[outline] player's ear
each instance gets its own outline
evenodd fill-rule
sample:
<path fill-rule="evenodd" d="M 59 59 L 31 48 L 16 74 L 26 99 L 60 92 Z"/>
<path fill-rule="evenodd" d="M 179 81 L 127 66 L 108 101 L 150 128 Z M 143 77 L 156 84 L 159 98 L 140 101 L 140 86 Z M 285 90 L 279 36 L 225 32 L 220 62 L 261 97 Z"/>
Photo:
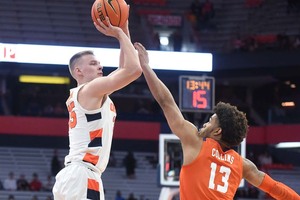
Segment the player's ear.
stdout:
<path fill-rule="evenodd" d="M 217 136 L 221 135 L 222 131 L 222 128 L 219 127 L 215 129 L 214 134 L 216 136 Z"/>
<path fill-rule="evenodd" d="M 75 67 L 74 71 L 76 75 L 77 74 L 79 75 L 82 74 L 81 69 L 79 67 Z"/>

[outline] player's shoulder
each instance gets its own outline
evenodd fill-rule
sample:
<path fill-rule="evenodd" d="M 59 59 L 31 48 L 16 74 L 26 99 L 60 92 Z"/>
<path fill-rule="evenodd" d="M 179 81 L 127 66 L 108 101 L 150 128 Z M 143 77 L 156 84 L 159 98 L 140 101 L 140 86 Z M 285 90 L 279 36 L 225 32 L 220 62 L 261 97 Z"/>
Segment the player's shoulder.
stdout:
<path fill-rule="evenodd" d="M 243 171 L 245 172 L 256 171 L 257 169 L 256 165 L 250 160 L 246 158 L 242 157 L 243 161 Z"/>

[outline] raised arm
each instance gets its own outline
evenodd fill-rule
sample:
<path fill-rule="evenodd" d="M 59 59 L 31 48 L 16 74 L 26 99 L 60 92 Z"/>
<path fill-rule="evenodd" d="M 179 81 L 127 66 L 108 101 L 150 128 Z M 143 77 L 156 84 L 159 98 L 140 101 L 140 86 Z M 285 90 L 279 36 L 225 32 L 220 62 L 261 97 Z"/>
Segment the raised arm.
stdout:
<path fill-rule="evenodd" d="M 284 184 L 280 182 L 273 180 L 270 176 L 259 170 L 257 168 L 254 163 L 247 159 L 244 159 L 243 164 L 243 176 L 249 183 L 258 188 L 262 190 L 270 195 L 274 198 L 278 200 L 288 200 L 286 199 L 293 200 L 300 200 L 300 196 L 293 190 Z"/>
<path fill-rule="evenodd" d="M 119 65 L 119 67 L 115 70 L 111 72 L 108 76 L 110 76 L 116 73 L 119 69 L 124 67 L 124 61 L 125 55 L 123 49 L 120 49 Z M 129 28 L 129 24 L 128 19 L 122 27 L 120 27 L 127 36 L 131 42 L 131 38 Z"/>
<path fill-rule="evenodd" d="M 110 77 L 113 74 L 119 69 L 123 67 L 124 67 L 124 61 L 125 55 L 123 50 L 122 48 L 120 52 L 119 63 L 119 68 L 109 74 Z M 127 20 L 122 27 L 120 27 L 127 36 L 131 42 L 131 38 L 129 28 L 129 21 Z M 128 9 L 130 8 L 128 4 Z"/>
<path fill-rule="evenodd" d="M 131 41 L 131 38 L 129 28 L 129 21 L 127 20 L 123 26 L 121 28 L 125 34 L 126 34 L 130 41 Z M 125 55 L 122 49 L 121 48 L 120 57 L 120 69 L 123 65 L 124 67 L 124 61 Z"/>
<path fill-rule="evenodd" d="M 121 28 L 111 25 L 108 18 L 106 19 L 108 26 L 106 26 L 98 19 L 100 26 L 95 23 L 94 24 L 98 31 L 99 31 L 107 36 L 115 37 L 119 41 L 121 53 L 120 57 L 120 61 L 122 66 L 115 72 L 111 75 L 106 77 L 100 77 L 95 79 L 86 85 L 89 91 L 89 95 L 97 97 L 97 96 L 101 98 L 103 95 L 111 93 L 124 87 L 130 83 L 135 80 L 140 76 L 142 72 L 139 61 L 137 53 L 135 49 L 128 36 L 124 32 Z"/>
<path fill-rule="evenodd" d="M 139 43 L 135 43 L 134 45 L 138 52 L 140 63 L 147 83 L 152 94 L 162 109 L 169 125 L 173 133 L 178 136 L 183 144 L 191 141 L 195 141 L 195 139 L 197 132 L 197 128 L 191 123 L 185 120 L 174 99 L 171 93 L 164 83 L 160 80 L 152 69 L 149 65 L 149 60 L 148 53 L 144 47 Z"/>
<path fill-rule="evenodd" d="M 129 29 L 129 20 L 127 20 L 124 24 L 124 25 L 120 27 L 127 36 L 131 42 L 131 37 Z M 118 67 L 122 68 L 124 65 L 124 61 L 125 55 L 122 49 L 121 48 L 120 57 L 120 66 Z M 130 13 L 130 5 L 128 5 L 128 9 Z"/>

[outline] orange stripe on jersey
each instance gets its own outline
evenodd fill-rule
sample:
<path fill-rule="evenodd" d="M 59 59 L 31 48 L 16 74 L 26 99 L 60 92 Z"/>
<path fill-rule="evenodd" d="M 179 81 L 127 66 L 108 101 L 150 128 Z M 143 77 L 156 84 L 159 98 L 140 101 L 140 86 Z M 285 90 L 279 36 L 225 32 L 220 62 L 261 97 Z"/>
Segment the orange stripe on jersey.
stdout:
<path fill-rule="evenodd" d="M 103 128 L 99 129 L 98 129 L 94 131 L 92 131 L 88 134 L 90 134 L 90 144 L 89 142 L 88 147 L 98 147 L 102 146 L 102 136 Z"/>
<path fill-rule="evenodd" d="M 102 127 L 101 129 L 100 129 L 93 131 L 90 132 L 90 139 L 93 140 L 93 139 L 102 137 L 103 129 Z"/>
<path fill-rule="evenodd" d="M 94 165 L 96 165 L 99 159 L 99 156 L 93 155 L 89 153 L 86 153 L 83 159 L 83 161 L 88 162 Z"/>
<path fill-rule="evenodd" d="M 74 101 L 73 101 L 68 104 L 70 105 L 67 105 L 68 112 L 71 112 L 72 110 L 75 106 Z"/>
<path fill-rule="evenodd" d="M 88 189 L 95 190 L 95 191 L 99 191 L 99 184 L 96 180 L 90 179 L 88 179 Z"/>

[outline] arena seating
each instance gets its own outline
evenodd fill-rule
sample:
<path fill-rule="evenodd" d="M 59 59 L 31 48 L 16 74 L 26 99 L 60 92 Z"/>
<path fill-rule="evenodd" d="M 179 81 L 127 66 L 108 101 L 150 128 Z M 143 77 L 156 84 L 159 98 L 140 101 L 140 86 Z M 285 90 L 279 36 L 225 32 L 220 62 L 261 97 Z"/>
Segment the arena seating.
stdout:
<path fill-rule="evenodd" d="M 214 3 L 216 12 L 214 19 L 211 20 L 216 26 L 216 30 L 204 31 L 198 33 L 199 40 L 199 49 L 204 51 L 215 52 L 226 52 L 232 50 L 232 41 L 236 38 L 238 34 L 242 36 L 261 35 L 281 34 L 294 35 L 299 34 L 300 22 L 300 13 L 287 14 L 286 11 L 287 1 L 276 0 L 268 1 L 264 1 L 260 7 L 253 7 L 249 8 L 244 1 L 236 0 L 224 1 L 226 0 L 218 0 L 216 1 L 211 1 Z"/>
<path fill-rule="evenodd" d="M 166 0 L 134 0 L 132 1 L 136 4 L 147 5 L 149 5 L 164 6 L 166 4 Z"/>
<path fill-rule="evenodd" d="M 157 183 L 157 172 L 154 166 L 149 162 L 149 158 L 158 156 L 154 153 L 148 152 L 134 152 L 134 155 L 137 161 L 136 176 L 135 180 L 126 178 L 125 168 L 122 164 L 124 156 L 128 153 L 124 151 L 113 151 L 116 162 L 116 167 L 108 167 L 102 177 L 104 183 L 106 195 L 106 199 L 113 200 L 116 192 L 119 189 L 122 193 L 123 197 L 127 198 L 130 193 L 134 193 L 135 197 L 139 198 L 140 195 L 144 195 L 146 198 L 155 200 L 159 198 L 160 188 Z M 2 181 L 7 177 L 9 172 L 13 171 L 17 179 L 22 172 L 26 177 L 30 182 L 33 172 L 38 173 L 39 179 L 45 183 L 47 175 L 50 173 L 50 163 L 53 153 L 53 149 L 41 148 L 30 148 L 8 147 L 0 147 L 0 157 L 1 161 L 0 166 L 0 180 Z M 293 168 L 281 169 L 269 169 L 268 172 L 273 178 L 286 184 L 299 193 L 300 193 L 300 185 L 299 181 L 300 177 L 300 168 L 294 167 Z M 0 193 L 0 199 L 6 199 L 9 194 L 13 194 L 19 200 L 28 200 L 34 195 L 38 196 L 41 199 L 46 199 L 47 196 L 52 196 L 51 192 L 47 192 L 43 191 L 39 192 L 19 191 L 10 192 L 1 190 Z M 67 149 L 58 149 L 59 158 L 62 162 L 68 151 Z"/>
<path fill-rule="evenodd" d="M 86 1 L 75 0 L 71 1 L 68 0 L 59 2 L 53 1 L 43 1 L 43 2 L 35 0 L 25 1 L 17 0 L 13 2 L 9 1 L 1 1 L 0 4 L 1 9 L 0 16 L 0 20 L 1 24 L 0 29 L 0 34 L 1 42 L 14 43 L 46 44 L 55 45 L 85 46 L 98 47 L 110 47 L 117 48 L 118 44 L 116 39 L 99 34 L 93 25 L 90 14 L 90 10 L 93 2 L 92 0 Z M 143 42 L 143 35 L 138 32 L 142 29 L 136 28 L 131 28 L 131 32 L 135 33 L 133 38 Z M 131 26 L 139 27 L 139 19 L 133 16 L 130 25 Z"/>
<path fill-rule="evenodd" d="M 137 161 L 136 175 L 136 179 L 127 179 L 126 176 L 125 168 L 122 164 L 123 159 L 128 152 L 114 151 L 114 155 L 117 162 L 116 167 L 108 167 L 102 177 L 106 194 L 106 199 L 113 200 L 117 190 L 121 191 L 123 195 L 126 199 L 131 192 L 137 197 L 143 195 L 150 199 L 158 199 L 160 188 L 157 183 L 157 171 L 149 161 L 149 157 L 156 157 L 155 153 L 143 152 L 134 152 L 134 155 Z M 0 159 L 2 160 L 0 164 L 0 180 L 3 181 L 7 178 L 9 172 L 14 172 L 16 180 L 21 173 L 25 174 L 27 180 L 30 181 L 32 177 L 33 172 L 36 172 L 39 176 L 39 178 L 42 183 L 46 182 L 46 178 L 50 172 L 50 164 L 53 153 L 53 149 L 41 148 L 30 148 L 8 147 L 0 147 Z M 6 199 L 9 194 L 14 194 L 17 200 L 29 200 L 33 195 L 37 195 L 41 200 L 46 199 L 47 196 L 52 196 L 51 192 L 47 192 L 43 191 L 39 192 L 19 191 L 9 192 L 11 191 L 0 191 L 0 199 Z M 68 149 L 58 149 L 58 154 L 60 161 L 64 161 L 64 156 L 68 153 Z"/>
<path fill-rule="evenodd" d="M 0 1 L 1 10 L 0 15 L 0 32 L 1 42 L 28 43 L 38 43 L 58 45 L 114 47 L 118 47 L 117 41 L 113 38 L 101 36 L 95 29 L 91 21 L 90 10 L 93 0 L 85 1 L 75 0 L 73 1 L 67 0 L 59 2 L 47 0 L 43 2 L 35 0 L 25 1 L 18 0 L 14 1 Z M 224 52 L 232 50 L 232 41 L 236 38 L 238 33 L 242 36 L 257 35 L 281 34 L 294 35 L 299 34 L 300 13 L 292 13 L 286 14 L 287 2 L 281 0 L 265 1 L 259 6 L 247 6 L 247 1 L 233 0 L 212 0 L 215 10 L 215 17 L 211 20 L 217 29 L 208 31 L 201 31 L 194 36 L 199 46 L 198 50 L 213 52 Z M 150 0 L 146 1 L 134 0 L 131 6 L 130 21 L 131 33 L 133 41 L 139 41 L 145 44 L 149 42 L 151 34 L 144 32 L 144 28 L 139 15 L 145 15 L 158 13 L 182 15 L 183 17 L 188 11 L 192 0 L 184 1 L 176 0 L 172 1 L 156 0 Z"/>

